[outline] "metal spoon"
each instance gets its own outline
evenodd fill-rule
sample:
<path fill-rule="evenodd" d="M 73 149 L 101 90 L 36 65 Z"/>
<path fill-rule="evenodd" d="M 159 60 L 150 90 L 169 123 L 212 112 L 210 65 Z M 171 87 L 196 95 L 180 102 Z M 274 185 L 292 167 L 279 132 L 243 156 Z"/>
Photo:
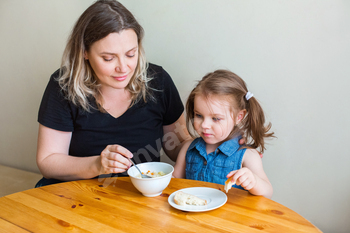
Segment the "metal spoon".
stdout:
<path fill-rule="evenodd" d="M 140 170 L 130 158 L 128 158 L 129 160 L 136 168 L 140 173 L 142 178 L 151 178 L 153 177 L 143 174 L 142 173 Z"/>

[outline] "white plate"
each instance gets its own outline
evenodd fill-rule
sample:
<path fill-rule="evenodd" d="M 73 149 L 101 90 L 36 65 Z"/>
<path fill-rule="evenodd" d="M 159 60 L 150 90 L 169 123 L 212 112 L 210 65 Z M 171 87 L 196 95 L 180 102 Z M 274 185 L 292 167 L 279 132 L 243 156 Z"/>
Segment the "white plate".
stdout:
<path fill-rule="evenodd" d="M 187 188 L 179 190 L 173 193 L 169 196 L 168 201 L 171 206 L 175 208 L 183 211 L 196 212 L 201 212 L 213 210 L 222 206 L 226 203 L 227 199 L 227 197 L 225 193 L 219 190 L 211 188 L 203 187 L 194 187 L 190 188 Z M 184 205 L 186 206 L 177 205 L 174 201 L 174 197 L 176 193 L 176 192 L 180 191 L 197 196 L 198 197 L 207 200 L 207 204 L 206 206 L 202 206 Z"/>

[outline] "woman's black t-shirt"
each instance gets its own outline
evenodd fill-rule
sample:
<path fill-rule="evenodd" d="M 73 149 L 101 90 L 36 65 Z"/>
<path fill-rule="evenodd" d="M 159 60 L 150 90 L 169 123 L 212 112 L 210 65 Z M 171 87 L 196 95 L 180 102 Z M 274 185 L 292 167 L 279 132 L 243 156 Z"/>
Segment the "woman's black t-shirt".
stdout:
<path fill-rule="evenodd" d="M 159 161 L 160 157 L 159 152 L 162 147 L 163 131 L 163 126 L 174 123 L 180 117 L 184 110 L 183 105 L 178 92 L 169 74 L 161 67 L 153 64 L 149 64 L 148 73 L 153 78 L 149 83 L 156 101 L 148 100 L 146 103 L 142 100 L 127 110 L 124 114 L 117 118 L 115 118 L 108 113 L 103 113 L 96 109 L 91 109 L 91 112 L 87 112 L 73 104 L 64 97 L 57 80 L 60 71 L 56 71 L 51 77 L 43 96 L 39 111 L 38 122 L 45 126 L 56 130 L 63 131 L 72 132 L 72 136 L 69 149 L 69 155 L 81 157 L 99 155 L 109 145 L 117 144 L 126 148 L 134 154 L 134 161 L 138 163 L 142 162 Z M 89 103 L 96 107 L 95 99 Z"/>

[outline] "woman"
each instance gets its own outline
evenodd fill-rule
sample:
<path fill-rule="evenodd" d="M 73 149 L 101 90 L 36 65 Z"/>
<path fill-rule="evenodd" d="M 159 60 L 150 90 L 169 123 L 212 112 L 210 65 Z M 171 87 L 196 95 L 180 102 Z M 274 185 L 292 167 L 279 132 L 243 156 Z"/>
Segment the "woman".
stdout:
<path fill-rule="evenodd" d="M 52 75 L 46 89 L 40 106 L 38 119 L 39 127 L 37 157 L 37 164 L 44 177 L 37 185 L 38 186 L 64 181 L 93 178 L 103 174 L 125 175 L 125 171 L 131 166 L 129 159 L 133 158 L 136 163 L 154 161 L 159 161 L 161 147 L 171 159 L 175 161 L 179 150 L 185 140 L 189 138 L 183 114 L 184 108 L 176 88 L 170 77 L 163 68 L 146 62 L 142 46 L 143 30 L 134 17 L 123 5 L 116 1 L 106 1 L 100 0 L 93 4 L 80 16 L 73 29 L 63 55 L 61 68 Z"/>

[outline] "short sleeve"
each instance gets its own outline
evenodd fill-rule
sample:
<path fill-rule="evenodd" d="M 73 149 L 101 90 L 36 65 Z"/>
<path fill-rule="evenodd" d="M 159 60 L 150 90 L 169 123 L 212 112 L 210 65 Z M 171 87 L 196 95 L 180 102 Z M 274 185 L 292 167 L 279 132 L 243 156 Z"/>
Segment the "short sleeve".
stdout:
<path fill-rule="evenodd" d="M 165 113 L 164 118 L 163 125 L 169 125 L 177 121 L 181 115 L 184 111 L 184 107 L 178 91 L 173 81 L 168 73 L 163 69 L 162 70 L 162 75 L 164 82 L 163 91 L 164 89 L 163 96 L 164 94 Z"/>
<path fill-rule="evenodd" d="M 38 118 L 38 122 L 43 125 L 50 128 L 57 130 L 71 132 L 74 130 L 72 117 L 72 113 L 69 102 L 64 96 L 58 83 L 56 79 L 59 74 L 59 70 L 52 75 L 50 79 L 43 95 L 41 103 L 39 109 Z"/>

